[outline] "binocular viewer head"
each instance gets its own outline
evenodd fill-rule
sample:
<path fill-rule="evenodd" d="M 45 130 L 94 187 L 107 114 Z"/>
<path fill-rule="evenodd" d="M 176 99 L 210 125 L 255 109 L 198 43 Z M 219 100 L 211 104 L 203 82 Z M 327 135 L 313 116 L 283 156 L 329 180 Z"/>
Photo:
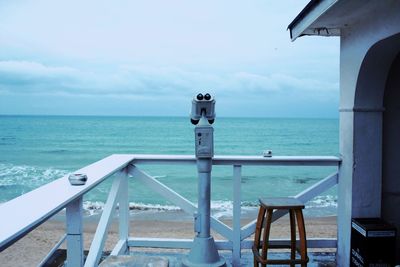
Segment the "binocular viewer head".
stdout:
<path fill-rule="evenodd" d="M 197 125 L 202 117 L 205 117 L 211 125 L 214 122 L 215 118 L 215 101 L 212 96 L 208 93 L 204 95 L 200 93 L 193 98 L 192 102 L 192 106 L 190 118 L 192 124 Z"/>

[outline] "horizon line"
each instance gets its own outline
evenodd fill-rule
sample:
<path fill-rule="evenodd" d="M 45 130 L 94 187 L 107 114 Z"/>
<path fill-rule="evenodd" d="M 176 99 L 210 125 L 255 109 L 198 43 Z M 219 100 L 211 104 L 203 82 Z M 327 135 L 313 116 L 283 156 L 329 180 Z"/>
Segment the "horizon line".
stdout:
<path fill-rule="evenodd" d="M 189 116 L 173 115 L 119 115 L 97 114 L 99 115 L 91 114 L 0 114 L 0 117 L 57 117 L 138 117 L 161 118 L 166 118 L 171 117 L 178 118 L 182 118 L 186 117 L 189 118 Z M 337 117 L 320 117 L 306 116 L 302 117 L 288 116 L 220 116 L 217 118 L 234 118 L 247 119 L 245 118 L 252 119 L 340 119 Z"/>

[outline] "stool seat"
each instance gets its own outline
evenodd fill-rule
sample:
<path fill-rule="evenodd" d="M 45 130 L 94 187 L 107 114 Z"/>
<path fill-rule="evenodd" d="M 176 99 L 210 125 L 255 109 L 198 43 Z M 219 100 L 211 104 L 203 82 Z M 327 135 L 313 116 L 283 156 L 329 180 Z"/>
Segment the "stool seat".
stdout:
<path fill-rule="evenodd" d="M 304 209 L 305 206 L 302 202 L 295 198 L 287 197 L 277 197 L 275 198 L 261 198 L 259 199 L 260 205 L 261 205 L 268 209 L 268 208 L 277 209 L 295 209 L 297 208 Z"/>
<path fill-rule="evenodd" d="M 309 260 L 307 254 L 306 234 L 303 214 L 302 210 L 306 206 L 300 201 L 291 197 L 279 197 L 275 198 L 260 198 L 260 207 L 256 227 L 254 243 L 252 248 L 254 256 L 254 266 L 258 267 L 260 262 L 262 266 L 266 266 L 268 264 L 290 264 L 290 266 L 295 266 L 295 264 L 301 264 L 301 266 L 306 266 Z M 290 216 L 290 245 L 278 245 L 274 246 L 269 243 L 270 231 L 272 222 L 273 212 L 275 210 L 287 210 Z M 268 259 L 268 250 L 275 248 L 289 248 L 291 252 L 290 255 L 290 259 Z M 297 247 L 296 236 L 296 219 L 297 221 L 299 236 L 299 247 Z M 300 258 L 296 258 L 296 251 L 300 253 Z"/>

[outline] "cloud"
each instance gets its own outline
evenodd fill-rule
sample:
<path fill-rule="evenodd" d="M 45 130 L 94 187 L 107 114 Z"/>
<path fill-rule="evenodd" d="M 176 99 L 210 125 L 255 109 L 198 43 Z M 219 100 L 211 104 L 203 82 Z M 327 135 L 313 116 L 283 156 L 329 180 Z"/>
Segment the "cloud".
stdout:
<path fill-rule="evenodd" d="M 329 92 L 337 94 L 338 90 L 338 83 L 315 79 L 300 77 L 281 73 L 261 74 L 246 72 L 231 72 L 227 73 L 192 71 L 174 67 L 153 67 L 137 65 L 122 65 L 106 71 L 63 66 L 51 66 L 36 62 L 24 61 L 0 61 L 0 92 L 9 94 L 76 95 L 92 96 L 97 95 L 121 97 L 152 97 L 156 96 L 173 97 L 189 97 L 200 90 L 209 90 L 214 94 L 225 96 L 232 94 L 240 94 L 257 97 L 264 95 L 276 95 L 296 92 L 298 93 L 323 95 Z"/>
<path fill-rule="evenodd" d="M 79 71 L 69 67 L 49 67 L 36 62 L 22 61 L 0 61 L 0 90 L 4 92 L 24 94 L 51 93 L 57 88 L 61 88 L 75 80 L 79 75 Z"/>
<path fill-rule="evenodd" d="M 42 53 L 47 56 L 73 58 L 81 60 L 105 58 L 109 60 L 120 60 L 126 62 L 139 62 L 171 63 L 178 64 L 182 62 L 189 64 L 193 63 L 230 64 L 236 62 L 265 60 L 272 56 L 271 50 L 278 47 L 287 55 L 291 50 L 285 48 L 291 43 L 286 27 L 307 2 L 306 0 L 268 1 L 259 0 L 249 3 L 245 1 L 183 1 L 175 0 L 165 1 L 161 0 L 139 1 L 87 1 L 72 0 L 68 1 L 34 0 L 23 1 L 1 1 L 0 16 L 0 47 L 19 48 L 19 54 L 29 51 L 34 54 Z"/>
<path fill-rule="evenodd" d="M 61 113 L 54 110 L 65 104 L 65 114 L 71 113 L 75 114 L 84 107 L 92 106 L 91 114 L 105 114 L 104 107 L 110 105 L 109 111 L 125 107 L 129 110 L 136 108 L 134 114 L 141 114 L 145 108 L 148 115 L 167 114 L 156 109 L 166 103 L 174 110 L 171 114 L 182 114 L 175 109 L 185 109 L 189 99 L 199 92 L 210 92 L 216 96 L 221 109 L 225 106 L 226 114 L 245 109 L 249 115 L 265 115 L 266 110 L 274 110 L 277 116 L 296 105 L 301 98 L 309 110 L 315 103 L 318 110 L 326 109 L 326 103 L 336 105 L 338 97 L 339 40 L 330 38 L 307 38 L 291 43 L 286 27 L 308 1 L 304 0 L 238 2 L 224 1 L 181 2 L 177 0 L 125 1 L 102 3 L 94 1 L 4 1 L 0 5 L 0 113 L 28 113 Z M 48 105 L 48 110 L 38 109 Z M 132 114 L 125 110 L 121 114 Z M 38 107 L 35 112 L 33 104 Z"/>

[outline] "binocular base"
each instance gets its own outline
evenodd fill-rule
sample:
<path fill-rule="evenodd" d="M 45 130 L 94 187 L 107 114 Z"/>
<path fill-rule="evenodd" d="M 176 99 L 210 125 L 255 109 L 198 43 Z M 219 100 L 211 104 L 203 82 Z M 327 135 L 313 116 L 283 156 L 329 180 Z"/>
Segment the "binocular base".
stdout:
<path fill-rule="evenodd" d="M 195 237 L 193 243 L 192 248 L 190 252 L 182 261 L 182 266 L 189 267 L 218 267 L 227 266 L 224 258 L 219 256 L 218 251 L 216 248 L 215 243 L 213 237 L 204 238 L 200 237 Z"/>

